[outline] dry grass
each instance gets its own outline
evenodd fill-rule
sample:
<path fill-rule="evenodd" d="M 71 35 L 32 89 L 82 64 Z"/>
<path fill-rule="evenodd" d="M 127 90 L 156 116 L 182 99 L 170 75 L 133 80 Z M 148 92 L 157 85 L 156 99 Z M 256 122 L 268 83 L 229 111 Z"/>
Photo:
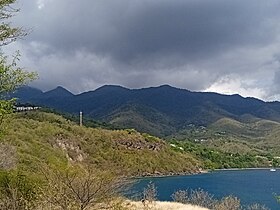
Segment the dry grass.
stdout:
<path fill-rule="evenodd" d="M 144 207 L 143 203 L 139 201 L 140 202 L 131 202 L 127 205 L 129 206 L 128 209 L 133 210 L 207 210 L 207 208 L 205 208 L 188 204 L 183 204 L 174 202 L 160 201 L 156 201 L 150 204 L 146 204 Z"/>
<path fill-rule="evenodd" d="M 16 151 L 15 147 L 12 146 L 7 144 L 0 143 L 0 169 L 8 170 L 14 168 L 16 166 L 17 160 L 16 155 Z"/>

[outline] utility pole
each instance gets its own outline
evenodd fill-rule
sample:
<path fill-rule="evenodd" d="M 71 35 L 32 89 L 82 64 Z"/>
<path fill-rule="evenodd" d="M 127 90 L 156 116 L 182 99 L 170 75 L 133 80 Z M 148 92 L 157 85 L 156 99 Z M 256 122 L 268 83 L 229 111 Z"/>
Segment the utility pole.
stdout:
<path fill-rule="evenodd" d="M 83 124 L 83 114 L 81 110 L 80 112 L 80 126 L 84 125 Z"/>

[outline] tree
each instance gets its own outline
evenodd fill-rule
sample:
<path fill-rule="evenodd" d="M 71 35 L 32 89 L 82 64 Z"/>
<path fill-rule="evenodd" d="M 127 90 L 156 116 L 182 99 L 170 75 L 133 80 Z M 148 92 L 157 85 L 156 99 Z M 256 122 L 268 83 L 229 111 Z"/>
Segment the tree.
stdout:
<path fill-rule="evenodd" d="M 123 178 L 109 172 L 104 171 L 100 171 L 96 169 L 88 167 L 82 167 L 78 166 L 74 167 L 70 167 L 65 170 L 61 170 L 53 169 L 49 166 L 45 166 L 47 167 L 42 167 L 42 173 L 45 180 L 46 185 L 43 191 L 43 196 L 46 200 L 46 202 L 49 206 L 49 209 L 53 209 L 56 208 L 66 210 L 71 209 L 75 210 L 96 209 L 108 209 L 112 201 L 117 197 L 120 192 L 124 192 L 125 188 L 129 186 L 130 182 Z"/>
<path fill-rule="evenodd" d="M 17 66 L 17 62 L 19 59 L 19 52 L 15 55 L 10 63 L 8 57 L 4 55 L 1 48 L 0 61 L 0 126 L 5 115 L 11 113 L 13 110 L 13 105 L 15 101 L 14 99 L 7 100 L 7 94 L 13 91 L 17 88 L 28 83 L 33 80 L 38 76 L 33 72 L 28 72 L 21 68 Z M 17 0 L 0 0 L 0 45 L 1 47 L 9 44 L 17 40 L 17 39 L 27 35 L 27 34 L 22 28 L 16 27 L 12 27 L 10 22 L 7 22 L 7 20 L 14 16 L 20 9 L 16 9 L 12 6 Z"/>
<path fill-rule="evenodd" d="M 27 35 L 26 30 L 25 32 L 22 28 L 16 27 L 12 27 L 10 22 L 6 22 L 6 20 L 11 18 L 12 17 L 18 12 L 19 12 L 19 9 L 17 9 L 12 6 L 16 1 L 17 0 L 0 0 L 0 19 L 1 23 L 0 28 L 0 46 L 3 46 L 15 41 L 19 38 L 23 37 Z"/>

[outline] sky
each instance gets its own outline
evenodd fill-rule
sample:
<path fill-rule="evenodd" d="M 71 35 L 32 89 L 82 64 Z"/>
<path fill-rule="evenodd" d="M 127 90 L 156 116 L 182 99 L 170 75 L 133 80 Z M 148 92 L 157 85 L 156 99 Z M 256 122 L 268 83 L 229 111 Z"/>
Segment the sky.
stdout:
<path fill-rule="evenodd" d="M 208 91 L 229 94 L 237 93 L 246 97 L 255 97 L 270 101 L 280 99 L 280 0 L 147 0 L 18 0 L 17 6 L 22 10 L 12 20 L 13 25 L 23 27 L 31 31 L 27 37 L 7 46 L 4 50 L 7 54 L 19 50 L 22 54 L 20 64 L 27 70 L 33 70 L 38 72 L 40 78 L 31 85 L 44 90 L 52 89 L 58 86 L 62 86 L 75 93 L 92 90 L 106 84 L 119 85 L 130 88 L 140 88 L 168 84 L 175 87 L 187 89 L 194 91 Z"/>

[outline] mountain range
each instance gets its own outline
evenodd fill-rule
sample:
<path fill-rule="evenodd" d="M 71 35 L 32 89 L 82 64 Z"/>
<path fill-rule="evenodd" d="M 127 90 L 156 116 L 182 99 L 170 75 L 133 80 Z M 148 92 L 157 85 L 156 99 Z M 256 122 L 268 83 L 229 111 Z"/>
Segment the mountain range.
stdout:
<path fill-rule="evenodd" d="M 245 98 L 237 94 L 231 95 L 226 95 L 208 92 L 194 92 L 165 85 L 157 87 L 144 88 L 140 89 L 130 89 L 119 86 L 109 85 L 105 85 L 93 91 L 90 91 L 75 95 L 62 87 L 58 87 L 52 90 L 45 92 L 35 88 L 29 87 L 23 87 L 17 90 L 12 96 L 18 98 L 18 103 L 27 103 L 56 109 L 56 110 L 73 114 L 77 114 L 82 111 L 84 115 L 98 121 L 103 121 L 117 126 L 123 128 L 134 128 L 139 131 L 148 133 L 162 137 L 177 133 L 190 125 L 199 126 L 209 126 L 221 119 L 229 118 L 241 123 L 251 123 L 262 119 L 271 121 L 280 122 L 280 102 L 267 102 L 251 97 Z"/>

